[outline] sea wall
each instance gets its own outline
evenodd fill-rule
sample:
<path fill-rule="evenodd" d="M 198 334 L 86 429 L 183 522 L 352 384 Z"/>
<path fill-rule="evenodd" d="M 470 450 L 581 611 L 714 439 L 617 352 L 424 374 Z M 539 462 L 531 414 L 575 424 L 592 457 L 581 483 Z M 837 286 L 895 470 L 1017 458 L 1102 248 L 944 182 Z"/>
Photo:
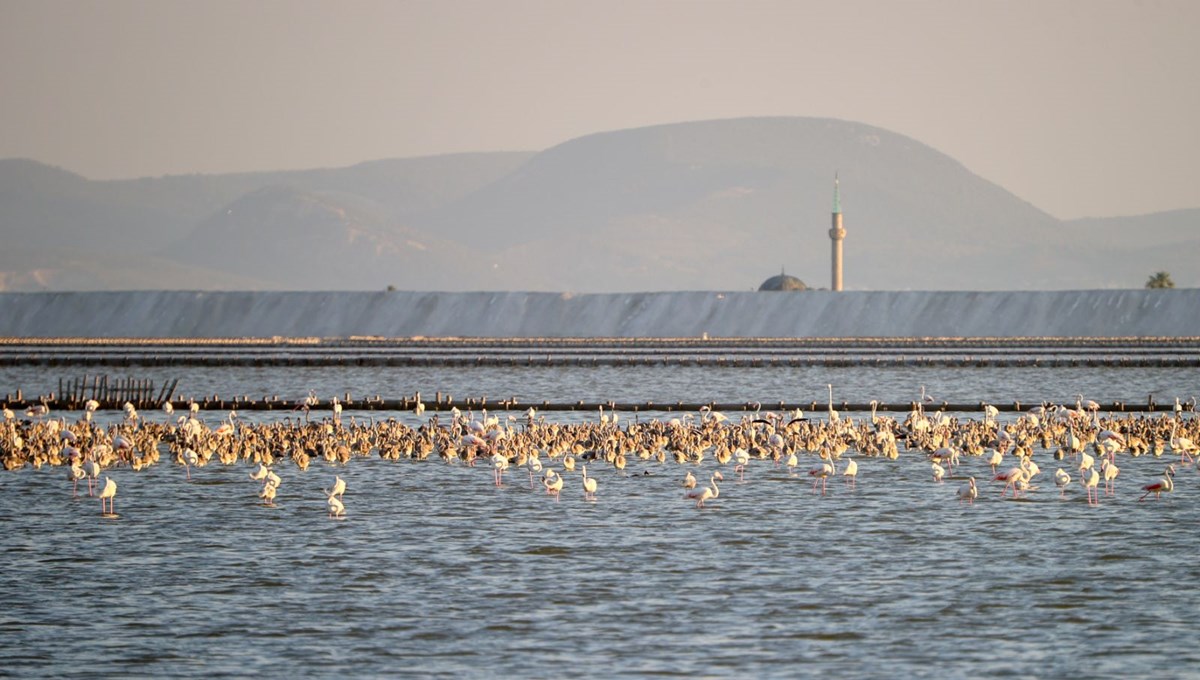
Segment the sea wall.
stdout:
<path fill-rule="evenodd" d="M 67 337 L 128 338 L 344 337 L 357 336 L 408 337 L 701 337 L 919 337 L 1200 337 L 1200 289 L 1162 290 L 1129 290 L 970 292 L 669 292 L 626 294 L 387 292 L 213 292 L 173 291 L 4 293 L 0 295 L 0 336 L 26 338 Z"/>

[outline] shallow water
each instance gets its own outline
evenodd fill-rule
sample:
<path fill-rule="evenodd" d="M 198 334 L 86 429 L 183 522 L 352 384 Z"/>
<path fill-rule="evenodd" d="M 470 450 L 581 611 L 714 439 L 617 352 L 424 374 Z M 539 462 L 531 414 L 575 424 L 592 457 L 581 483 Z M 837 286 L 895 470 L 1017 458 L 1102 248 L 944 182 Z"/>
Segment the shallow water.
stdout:
<path fill-rule="evenodd" d="M 137 474 L 126 468 L 106 471 L 119 484 L 115 518 L 102 518 L 96 498 L 74 498 L 61 468 L 0 473 L 0 670 L 19 677 L 244 677 L 249 675 L 479 677 L 645 676 L 788 677 L 833 673 L 835 677 L 1194 677 L 1200 664 L 1193 640 L 1200 609 L 1196 592 L 1200 475 L 1181 466 L 1172 495 L 1139 503 L 1140 486 L 1157 478 L 1168 458 L 1121 456 L 1117 493 L 1091 508 L 1075 483 L 1062 499 L 1050 478 L 1057 463 L 1039 450 L 1040 487 L 1019 500 L 1004 499 L 983 460 L 967 458 L 952 480 L 935 485 L 922 455 L 904 452 L 896 462 L 861 457 L 857 489 L 831 479 L 826 496 L 814 493 L 807 477 L 755 460 L 742 483 L 727 468 L 720 495 L 701 510 L 682 498 L 681 465 L 631 460 L 625 477 L 604 466 L 588 467 L 600 484 L 597 501 L 584 501 L 577 471 L 557 503 L 516 469 L 495 489 L 489 467 L 359 458 L 337 468 L 318 459 L 306 473 L 284 465 L 276 508 L 262 505 L 246 465 L 184 469 L 164 463 Z M 179 386 L 184 393 L 259 394 L 408 394 L 414 391 L 543 399 L 824 400 L 826 383 L 834 383 L 838 401 L 913 400 L 921 383 L 946 402 L 1074 401 L 1078 392 L 1100 401 L 1187 398 L 1200 384 L 1195 371 L 1172 369 L 791 369 L 664 369 L 302 370 L 230 371 L 189 369 Z M 58 376 L 5 368 L 0 391 L 56 384 Z M 338 474 L 347 481 L 345 519 L 328 519 L 323 492 Z M 959 504 L 954 492 L 967 474 L 981 481 L 976 504 Z M 691 471 L 705 480 L 717 466 L 710 456 Z M 593 415 L 547 413 L 547 419 L 573 420 Z M 243 420 L 280 416 L 246 412 Z"/>

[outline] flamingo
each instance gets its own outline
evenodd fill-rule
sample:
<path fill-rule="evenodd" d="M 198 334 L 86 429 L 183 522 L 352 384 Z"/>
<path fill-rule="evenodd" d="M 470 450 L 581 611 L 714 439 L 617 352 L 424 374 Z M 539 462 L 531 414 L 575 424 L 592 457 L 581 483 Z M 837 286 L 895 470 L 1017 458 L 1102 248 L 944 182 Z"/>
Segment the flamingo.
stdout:
<path fill-rule="evenodd" d="M 266 505 L 273 506 L 277 491 L 277 485 L 273 483 L 267 482 L 263 487 L 259 495 L 264 501 Z"/>
<path fill-rule="evenodd" d="M 945 469 L 935 461 L 931 463 L 932 478 L 934 482 L 941 483 L 945 475 Z"/>
<path fill-rule="evenodd" d="M 112 440 L 112 446 L 115 451 L 120 452 L 132 452 L 134 448 L 133 442 L 127 437 L 117 434 Z"/>
<path fill-rule="evenodd" d="M 739 447 L 734 452 L 735 467 L 734 469 L 739 475 L 739 481 L 744 481 L 744 476 L 745 468 L 749 461 L 750 457 L 749 452 L 744 448 Z"/>
<path fill-rule="evenodd" d="M 1027 481 L 1027 471 L 1019 465 L 994 476 L 994 481 L 1002 481 L 1006 482 L 1005 486 L 1002 490 L 1001 495 L 1002 497 L 1011 486 L 1014 499 L 1018 493 L 1018 483 Z"/>
<path fill-rule="evenodd" d="M 330 518 L 340 518 L 344 516 L 345 512 L 344 502 L 334 495 L 328 495 L 327 502 L 328 514 Z"/>
<path fill-rule="evenodd" d="M 1115 481 L 1120 471 L 1116 465 L 1106 458 L 1101 462 L 1101 471 L 1102 477 L 1105 483 L 1105 493 L 1109 495 L 1115 495 Z"/>
<path fill-rule="evenodd" d="M 99 495 L 102 506 L 102 515 L 115 515 L 115 511 L 113 503 L 117 490 L 117 485 L 114 480 L 106 476 L 104 486 Z M 106 510 L 106 498 L 107 500 L 107 513 Z"/>
<path fill-rule="evenodd" d="M 978 496 L 978 491 L 974 477 L 969 477 L 967 483 L 960 486 L 957 492 L 957 496 L 960 502 L 965 501 L 972 504 Z"/>
<path fill-rule="evenodd" d="M 198 464 L 199 460 L 198 454 L 192 448 L 185 448 L 181 455 L 186 471 L 187 479 L 190 480 L 190 467 Z"/>
<path fill-rule="evenodd" d="M 265 479 L 269 471 L 266 465 L 260 463 L 255 472 L 249 474 L 249 478 L 253 480 L 260 481 Z"/>
<path fill-rule="evenodd" d="M 998 449 L 993 449 L 988 459 L 988 463 L 991 467 L 994 475 L 999 466 L 1003 463 L 1004 454 Z"/>
<path fill-rule="evenodd" d="M 1180 454 L 1180 464 L 1193 462 L 1192 455 L 1200 453 L 1200 448 L 1188 437 L 1176 435 L 1178 427 L 1178 419 L 1172 425 L 1170 440 L 1170 444 L 1172 452 L 1178 451 Z"/>
<path fill-rule="evenodd" d="M 1087 492 L 1089 505 L 1099 505 L 1099 499 L 1098 487 L 1099 479 L 1099 474 L 1093 467 L 1089 467 L 1087 470 L 1083 470 L 1081 483 L 1084 485 Z"/>
<path fill-rule="evenodd" d="M 494 484 L 498 487 L 502 486 L 503 475 L 504 471 L 508 469 L 509 465 L 509 460 L 507 456 L 501 453 L 497 452 L 491 458 L 493 466 L 494 480 Z"/>
<path fill-rule="evenodd" d="M 87 477 L 89 492 L 89 496 L 95 495 L 95 486 L 98 480 L 100 472 L 100 466 L 95 460 L 90 457 L 83 462 L 83 469 Z"/>
<path fill-rule="evenodd" d="M 231 410 L 227 416 L 217 428 L 213 430 L 213 434 L 219 436 L 230 436 L 236 433 L 236 420 L 237 416 L 236 411 Z"/>
<path fill-rule="evenodd" d="M 557 502 L 564 484 L 564 478 L 552 469 L 547 469 L 542 478 L 542 482 L 548 494 L 553 495 Z"/>
<path fill-rule="evenodd" d="M 1060 497 L 1065 497 L 1065 488 L 1071 483 L 1071 476 L 1061 468 L 1058 468 L 1055 473 L 1054 477 L 1055 483 L 1060 489 Z"/>
<path fill-rule="evenodd" d="M 689 470 L 686 474 L 684 479 L 681 485 L 686 489 L 693 489 L 697 486 L 697 481 L 693 473 Z"/>
<path fill-rule="evenodd" d="M 1144 494 L 1137 500 L 1142 501 L 1152 492 L 1156 499 L 1160 497 L 1162 493 L 1167 493 L 1173 491 L 1173 477 L 1175 473 L 1174 465 L 1168 465 L 1165 470 L 1161 479 L 1153 483 L 1143 486 Z"/>
<path fill-rule="evenodd" d="M 818 481 L 821 483 L 821 494 L 825 496 L 826 490 L 826 482 L 827 478 L 835 473 L 833 465 L 834 464 L 823 458 L 821 463 L 809 469 L 808 475 L 814 478 L 813 485 L 813 491 L 815 494 Z"/>
<path fill-rule="evenodd" d="M 827 384 L 829 393 L 828 414 L 829 422 L 834 423 L 840 421 L 840 413 L 833 408 L 832 395 L 832 384 Z"/>
<path fill-rule="evenodd" d="M 346 490 L 346 482 L 339 476 L 335 474 L 335 481 L 331 489 L 324 490 L 327 496 L 341 498 L 344 494 Z"/>
<path fill-rule="evenodd" d="M 528 458 L 527 462 L 527 466 L 530 482 L 530 489 L 534 488 L 534 474 L 542 472 L 543 466 L 538 456 L 534 455 Z"/>
<path fill-rule="evenodd" d="M 710 481 L 711 487 L 707 486 L 695 488 L 691 488 L 686 491 L 683 498 L 696 501 L 696 508 L 704 507 L 705 500 L 706 501 L 719 496 L 719 488 L 717 484 L 717 479 L 723 479 L 719 471 L 710 476 Z"/>
<path fill-rule="evenodd" d="M 847 460 L 846 466 L 842 474 L 848 485 L 852 487 L 856 487 L 856 482 L 858 471 L 858 463 L 853 459 L 851 458 Z"/>
<path fill-rule="evenodd" d="M 584 491 L 584 499 L 595 500 L 598 484 L 596 478 L 589 478 L 587 475 L 587 465 L 582 465 L 582 483 Z"/>
<path fill-rule="evenodd" d="M 1022 457 L 1020 464 L 1020 467 L 1025 471 L 1026 475 L 1025 481 L 1032 481 L 1033 478 L 1041 472 L 1040 467 L 1033 461 L 1031 456 L 1027 455 Z"/>
<path fill-rule="evenodd" d="M 86 475 L 81 464 L 77 461 L 73 461 L 70 466 L 67 477 L 68 480 L 73 482 L 73 497 L 78 495 L 77 489 L 78 481 L 82 479 L 86 479 Z"/>

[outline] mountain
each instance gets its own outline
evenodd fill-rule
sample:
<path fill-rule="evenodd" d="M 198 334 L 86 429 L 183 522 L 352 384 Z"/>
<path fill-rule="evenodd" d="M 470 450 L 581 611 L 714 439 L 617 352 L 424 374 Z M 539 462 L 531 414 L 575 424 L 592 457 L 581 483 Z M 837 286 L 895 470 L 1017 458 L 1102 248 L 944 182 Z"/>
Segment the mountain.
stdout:
<path fill-rule="evenodd" d="M 592 134 L 534 153 L 465 154 L 368 162 L 345 168 L 97 182 L 27 160 L 0 161 L 0 239 L 20 246 L 18 254 L 0 251 L 0 290 L 210 289 L 367 290 L 501 290 L 611 292 L 670 290 L 750 290 L 782 268 L 816 288 L 829 285 L 829 228 L 834 176 L 838 176 L 845 229 L 845 285 L 848 290 L 1037 290 L 1141 287 L 1154 271 L 1167 270 L 1181 288 L 1200 285 L 1186 257 L 1200 251 L 1199 210 L 1115 218 L 1060 221 L 917 140 L 865 124 L 820 118 L 778 117 L 690 122 Z"/>
<path fill-rule="evenodd" d="M 396 225 L 381 216 L 379 205 L 360 196 L 301 190 L 291 186 L 269 186 L 250 193 L 198 225 L 192 232 L 162 251 L 164 257 L 196 266 L 241 275 L 251 273 L 278 288 L 300 290 L 377 290 L 387 285 L 405 288 L 444 287 L 455 285 L 454 274 L 471 256 L 457 244 L 438 239 L 416 230 Z"/>
<path fill-rule="evenodd" d="M 348 168 L 218 175 L 190 175 L 94 182 L 69 172 L 24 159 L 0 160 L 0 237 L 7 246 L 0 250 L 0 290 L 231 289 L 283 289 L 294 285 L 295 277 L 264 278 L 262 272 L 273 268 L 272 245 L 253 250 L 239 244 L 240 234 L 222 234 L 221 246 L 254 256 L 235 272 L 200 248 L 195 259 L 180 243 L 204 244 L 203 232 L 229 213 L 233 205 L 273 186 L 333 195 L 340 192 L 347 202 L 361 206 L 375 221 L 394 222 L 406 214 L 430 210 L 462 197 L 510 172 L 532 154 L 521 152 L 452 155 L 366 162 Z M 327 289 L 343 288 L 334 277 L 319 275 L 309 277 L 310 284 Z M 124 258 L 125 267 L 93 266 L 104 257 Z M 329 263 L 344 261 L 333 243 L 325 252 Z M 132 264 L 154 261 L 153 269 Z M 372 280 L 370 288 L 388 285 Z"/>

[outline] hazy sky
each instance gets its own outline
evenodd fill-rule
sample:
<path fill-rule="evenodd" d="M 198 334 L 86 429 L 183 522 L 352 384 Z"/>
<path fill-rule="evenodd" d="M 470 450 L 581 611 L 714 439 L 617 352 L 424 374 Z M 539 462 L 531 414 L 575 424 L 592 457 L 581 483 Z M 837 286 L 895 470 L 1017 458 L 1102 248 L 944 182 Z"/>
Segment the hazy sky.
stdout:
<path fill-rule="evenodd" d="M 350 165 L 365 160 L 466 151 L 539 150 L 591 132 L 689 120 L 768 115 L 823 116 L 862 122 L 905 134 L 956 158 L 972 171 L 1058 217 L 1105 216 L 1200 206 L 1200 1 L 897 0 L 689 1 L 334 1 L 118 0 L 87 1 L 0 0 L 0 157 L 29 157 L 97 179 Z"/>

